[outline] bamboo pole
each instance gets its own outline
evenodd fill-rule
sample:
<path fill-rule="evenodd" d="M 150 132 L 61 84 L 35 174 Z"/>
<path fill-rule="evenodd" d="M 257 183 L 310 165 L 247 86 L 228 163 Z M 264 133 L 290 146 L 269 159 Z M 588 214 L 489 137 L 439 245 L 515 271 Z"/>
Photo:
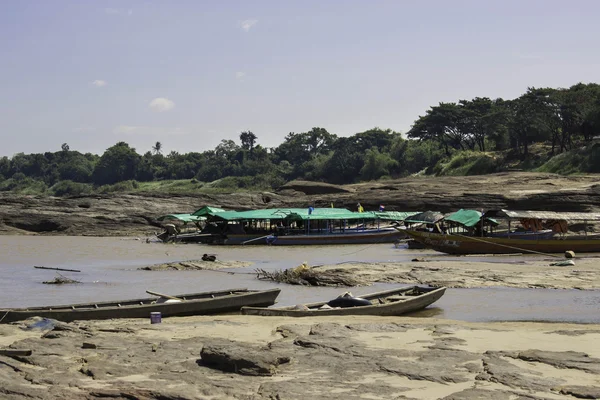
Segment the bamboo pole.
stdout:
<path fill-rule="evenodd" d="M 146 293 L 156 296 L 157 296 L 169 299 L 183 301 L 183 299 L 176 297 L 151 291 L 147 290 L 146 289 Z"/>
<path fill-rule="evenodd" d="M 61 271 L 78 272 L 82 272 L 79 270 L 72 269 L 56 268 L 40 266 L 34 266 L 34 268 L 38 269 L 53 270 Z"/>

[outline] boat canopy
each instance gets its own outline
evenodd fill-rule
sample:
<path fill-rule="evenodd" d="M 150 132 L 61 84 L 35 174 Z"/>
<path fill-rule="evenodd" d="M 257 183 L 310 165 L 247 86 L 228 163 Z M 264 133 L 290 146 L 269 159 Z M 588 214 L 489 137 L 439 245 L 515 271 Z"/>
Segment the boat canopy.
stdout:
<path fill-rule="evenodd" d="M 400 221 L 404 221 L 407 217 L 415 215 L 418 212 L 412 212 L 392 211 L 373 211 L 369 212 L 376 216 L 376 219 L 385 220 Z"/>
<path fill-rule="evenodd" d="M 418 223 L 433 224 L 444 218 L 444 214 L 436 211 L 426 211 L 419 213 L 414 213 L 406 218 L 405 217 L 404 222 L 409 223 Z"/>
<path fill-rule="evenodd" d="M 445 217 L 444 220 L 451 222 L 470 228 L 475 226 L 481 223 L 482 212 L 475 210 L 468 210 L 462 209 Z M 486 218 L 485 222 L 495 226 L 499 223 L 495 220 L 490 218 Z"/>
<path fill-rule="evenodd" d="M 192 214 L 167 214 L 169 215 L 164 215 L 157 218 L 158 221 L 176 220 L 181 221 L 185 223 L 192 222 L 197 222 L 207 219 L 204 217 L 196 216 Z"/>
<path fill-rule="evenodd" d="M 537 211 L 517 211 L 501 209 L 499 210 L 490 210 L 484 213 L 484 217 L 516 220 L 527 219 L 550 220 L 581 221 L 600 221 L 600 213 L 570 212 Z"/>
<path fill-rule="evenodd" d="M 190 215 L 198 216 L 202 216 L 211 215 L 218 212 L 224 212 L 225 210 L 220 208 L 208 206 L 204 206 L 193 213 Z"/>
<path fill-rule="evenodd" d="M 414 214 L 414 212 L 398 212 L 394 211 L 382 212 L 371 211 L 359 213 L 343 208 L 314 208 L 294 208 L 266 209 L 243 211 L 231 211 L 217 212 L 209 216 L 213 220 L 237 221 L 244 220 L 282 220 L 286 219 L 291 220 L 395 220 L 400 221 L 407 217 L 406 216 Z"/>

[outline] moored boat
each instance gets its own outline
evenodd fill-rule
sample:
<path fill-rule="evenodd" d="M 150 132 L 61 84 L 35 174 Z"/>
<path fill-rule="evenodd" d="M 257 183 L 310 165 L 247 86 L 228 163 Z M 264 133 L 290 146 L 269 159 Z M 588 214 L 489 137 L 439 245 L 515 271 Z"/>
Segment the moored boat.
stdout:
<path fill-rule="evenodd" d="M 311 207 L 306 209 L 276 209 L 218 212 L 210 215 L 203 233 L 211 234 L 202 240 L 204 243 L 234 245 L 254 244 L 283 245 L 308 245 L 392 243 L 404 236 L 404 233 L 393 228 L 392 223 L 405 217 L 409 213 L 389 212 L 353 212 L 346 209 L 334 208 L 315 208 Z"/>
<path fill-rule="evenodd" d="M 434 303 L 444 295 L 446 288 L 442 287 L 438 288 L 430 287 L 411 286 L 397 289 L 388 290 L 360 296 L 360 298 L 350 298 L 349 303 L 357 306 L 337 307 L 325 306 L 339 303 L 343 296 L 328 302 L 327 301 L 308 304 L 301 306 L 280 307 L 274 308 L 244 306 L 241 310 L 242 315 L 275 316 L 295 317 L 318 316 L 372 315 L 379 316 L 397 316 L 421 310 Z"/>
<path fill-rule="evenodd" d="M 232 312 L 239 311 L 242 306 L 255 306 L 259 307 L 273 305 L 280 292 L 278 288 L 266 290 L 251 290 L 244 288 L 169 296 L 169 300 L 160 297 L 80 304 L 4 309 L 0 309 L 0 323 L 6 323 L 23 320 L 35 316 L 69 322 L 77 320 L 98 320 L 118 318 L 149 318 L 151 312 L 160 312 L 162 317 L 199 315 Z"/>
<path fill-rule="evenodd" d="M 468 232 L 462 233 L 448 231 L 444 232 L 439 230 L 431 232 L 411 230 L 405 231 L 410 237 L 435 250 L 450 254 L 497 254 L 520 253 L 562 253 L 569 251 L 580 253 L 600 252 L 600 237 L 588 231 L 588 223 L 600 222 L 600 213 L 559 212 L 543 211 L 527 211 L 503 210 L 490 210 L 481 215 L 480 222 L 475 221 L 473 227 L 480 227 L 487 221 L 494 221 L 498 218 L 507 222 L 507 230 L 502 235 L 492 232 L 487 232 L 481 228 L 472 233 Z M 584 234 L 570 232 L 568 223 L 574 221 L 583 222 L 584 228 Z M 519 229 L 512 230 L 515 226 Z"/>

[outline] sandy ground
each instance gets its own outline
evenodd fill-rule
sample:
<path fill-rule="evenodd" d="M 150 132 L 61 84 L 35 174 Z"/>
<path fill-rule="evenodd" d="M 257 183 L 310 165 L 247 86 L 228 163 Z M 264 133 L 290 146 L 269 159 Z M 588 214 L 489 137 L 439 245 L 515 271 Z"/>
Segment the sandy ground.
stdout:
<path fill-rule="evenodd" d="M 0 391 L 3 399 L 32 398 L 88 398 L 107 397 L 119 399 L 322 399 L 553 399 L 598 398 L 600 383 L 600 325 L 549 324 L 543 323 L 469 323 L 445 320 L 402 317 L 373 317 L 287 318 L 229 315 L 166 318 L 159 324 L 150 325 L 149 320 L 116 320 L 63 324 L 50 331 L 23 330 L 23 324 L 0 325 L 0 347 L 31 348 L 34 355 L 27 357 L 0 357 Z M 226 364 L 208 365 L 208 358 L 216 355 L 228 360 L 233 368 L 227 371 Z"/>

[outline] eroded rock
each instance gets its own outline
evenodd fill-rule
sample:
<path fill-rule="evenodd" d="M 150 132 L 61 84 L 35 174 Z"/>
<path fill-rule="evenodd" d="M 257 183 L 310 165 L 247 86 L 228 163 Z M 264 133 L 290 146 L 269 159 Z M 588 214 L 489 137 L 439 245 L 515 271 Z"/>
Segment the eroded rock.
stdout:
<path fill-rule="evenodd" d="M 288 356 L 273 354 L 266 349 L 239 342 L 224 340 L 205 344 L 200 353 L 202 364 L 214 368 L 227 372 L 232 372 L 244 375 L 275 375 L 278 365 L 289 363 L 290 359 Z"/>

